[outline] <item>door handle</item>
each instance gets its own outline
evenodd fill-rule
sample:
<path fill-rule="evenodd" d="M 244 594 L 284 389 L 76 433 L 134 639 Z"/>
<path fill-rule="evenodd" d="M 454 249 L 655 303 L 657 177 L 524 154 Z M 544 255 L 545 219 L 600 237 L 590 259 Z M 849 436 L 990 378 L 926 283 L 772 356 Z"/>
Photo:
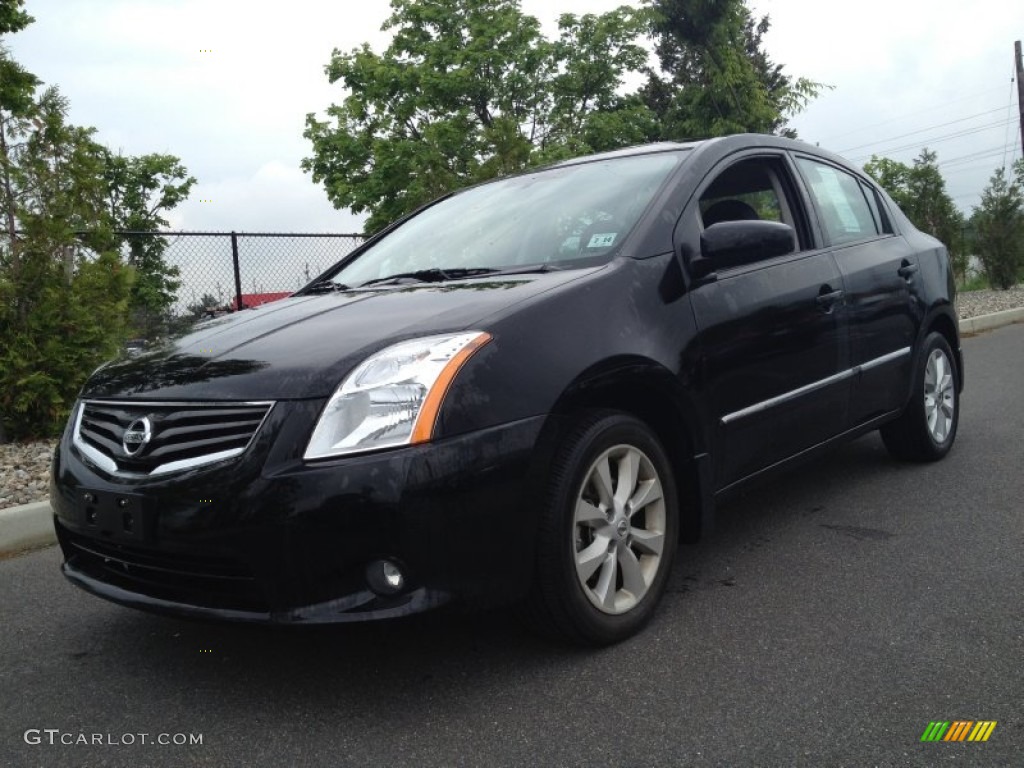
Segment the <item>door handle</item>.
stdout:
<path fill-rule="evenodd" d="M 912 275 L 917 272 L 919 268 L 918 265 L 910 263 L 905 260 L 898 270 L 899 276 L 909 281 Z"/>
<path fill-rule="evenodd" d="M 832 306 L 843 296 L 843 290 L 838 290 L 830 291 L 828 286 L 823 286 L 821 291 L 828 291 L 819 294 L 816 298 L 816 302 L 820 308 L 827 312 L 831 310 Z"/>

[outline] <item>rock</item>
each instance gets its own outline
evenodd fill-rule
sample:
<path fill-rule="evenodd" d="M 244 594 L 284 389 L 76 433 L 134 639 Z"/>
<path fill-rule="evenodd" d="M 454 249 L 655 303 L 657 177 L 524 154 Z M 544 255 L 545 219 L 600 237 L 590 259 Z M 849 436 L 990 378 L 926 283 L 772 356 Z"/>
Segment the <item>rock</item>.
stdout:
<path fill-rule="evenodd" d="M 987 289 L 975 291 L 962 291 L 957 294 L 957 305 L 959 313 L 961 319 L 974 317 L 1006 310 L 1024 307 L 1024 285 L 1019 285 L 1006 290 L 999 290 Z"/>
<path fill-rule="evenodd" d="M 52 453 L 54 443 L 47 441 L 36 441 L 27 443 L 15 443 L 0 445 L 0 509 L 46 500 L 49 493 L 49 476 Z"/>

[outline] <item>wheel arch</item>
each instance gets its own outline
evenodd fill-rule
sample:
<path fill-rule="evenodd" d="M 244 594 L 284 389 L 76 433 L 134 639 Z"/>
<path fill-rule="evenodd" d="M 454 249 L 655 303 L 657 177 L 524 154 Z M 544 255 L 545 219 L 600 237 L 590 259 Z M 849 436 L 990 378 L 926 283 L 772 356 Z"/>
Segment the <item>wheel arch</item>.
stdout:
<path fill-rule="evenodd" d="M 953 306 L 949 304 L 943 304 L 933 308 L 926 317 L 921 327 L 916 349 L 919 355 L 924 341 L 931 332 L 938 332 L 945 338 L 955 358 L 954 362 L 957 370 L 957 380 L 958 392 L 962 392 L 964 387 L 964 370 L 958 323 L 955 315 Z"/>
<path fill-rule="evenodd" d="M 642 421 L 655 433 L 670 459 L 680 503 L 680 538 L 691 543 L 711 528 L 714 511 L 709 452 L 697 410 L 676 376 L 655 361 L 639 357 L 620 357 L 597 364 L 582 373 L 566 387 L 555 403 L 546 422 L 539 441 L 546 448 L 539 451 L 542 463 L 577 415 L 586 411 L 605 410 L 627 413 Z"/>

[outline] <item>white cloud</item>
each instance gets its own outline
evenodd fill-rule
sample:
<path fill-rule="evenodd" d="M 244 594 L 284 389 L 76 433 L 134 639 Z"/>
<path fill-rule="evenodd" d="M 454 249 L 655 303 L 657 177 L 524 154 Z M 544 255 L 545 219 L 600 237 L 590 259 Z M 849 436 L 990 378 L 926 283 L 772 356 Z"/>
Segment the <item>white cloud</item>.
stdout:
<path fill-rule="evenodd" d="M 351 223 L 327 204 L 325 192 L 297 169 L 310 147 L 301 136 L 307 112 L 320 112 L 343 97 L 339 87 L 328 84 L 323 69 L 333 48 L 348 50 L 367 40 L 379 51 L 387 42 L 379 28 L 389 12 L 387 0 L 292 0 L 285 4 L 256 0 L 29 0 L 28 9 L 38 21 L 9 40 L 15 57 L 47 82 L 59 84 L 71 103 L 71 121 L 97 127 L 99 140 L 127 153 L 166 152 L 178 155 L 200 182 L 192 199 L 173 215 L 176 223 L 192 228 L 330 229 Z M 1024 33 L 1019 0 L 981 0 L 967 6 L 947 0 L 863 0 L 855 4 L 813 3 L 802 0 L 756 0 L 757 11 L 771 14 L 773 26 L 766 40 L 769 53 L 791 73 L 835 85 L 793 122 L 803 137 L 835 150 L 875 142 L 855 155 L 919 140 L 923 145 L 953 129 L 942 129 L 893 143 L 883 139 L 1007 105 L 1013 39 Z M 1002 156 L 991 156 L 949 167 L 949 187 L 961 205 L 971 205 Z M 1002 125 L 982 133 L 933 144 L 943 160 L 1006 145 L 1019 154 L 1019 136 Z M 617 0 L 523 0 L 523 10 L 537 16 L 550 34 L 561 12 L 602 12 L 622 4 Z M 962 127 L 1005 121 L 1005 116 L 994 114 Z M 909 161 L 918 147 L 894 155 Z M 274 168 L 287 168 L 288 174 L 268 178 Z M 196 199 L 224 200 L 207 207 Z"/>
<path fill-rule="evenodd" d="M 334 209 L 323 194 L 297 167 L 271 160 L 258 168 L 252 175 L 231 177 L 208 183 L 197 184 L 191 198 L 168 216 L 172 228 L 205 231 L 262 231 L 355 233 L 361 231 L 363 219 L 348 212 Z"/>
<path fill-rule="evenodd" d="M 765 40 L 770 54 L 790 72 L 835 86 L 792 122 L 803 138 L 861 161 L 874 151 L 909 163 L 926 145 L 938 153 L 940 163 L 955 161 L 943 170 L 949 192 L 963 209 L 975 205 L 993 169 L 1006 157 L 1021 156 L 1019 131 L 1007 132 L 1006 109 L 1009 104 L 1013 43 L 1024 31 L 1024 15 L 1017 0 L 981 0 L 967 5 L 949 0 L 862 0 L 856 4 L 810 3 L 797 0 L 758 0 L 756 9 L 771 16 L 772 28 Z M 980 129 L 958 138 L 951 133 Z M 976 159 L 958 160 L 980 154 Z"/>

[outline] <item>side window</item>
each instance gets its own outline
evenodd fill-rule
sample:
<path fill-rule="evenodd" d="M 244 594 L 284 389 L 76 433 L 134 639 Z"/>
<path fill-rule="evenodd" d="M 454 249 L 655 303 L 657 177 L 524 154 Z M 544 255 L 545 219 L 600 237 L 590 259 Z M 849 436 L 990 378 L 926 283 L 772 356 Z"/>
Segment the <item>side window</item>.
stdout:
<path fill-rule="evenodd" d="M 822 224 L 832 245 L 839 245 L 876 236 L 883 231 L 879 218 L 881 214 L 876 201 L 873 210 L 858 179 L 852 175 L 829 165 L 806 158 L 797 158 L 797 162 L 807 182 L 822 220 Z"/>
<path fill-rule="evenodd" d="M 781 158 L 759 157 L 739 161 L 719 173 L 701 195 L 699 201 L 699 212 L 704 230 L 720 222 L 742 220 L 767 220 L 788 224 L 796 230 L 801 248 L 806 246 L 807 240 L 802 210 L 794 201 L 793 187 Z"/>
<path fill-rule="evenodd" d="M 880 233 L 889 234 L 893 233 L 892 227 L 886 214 L 885 209 L 881 202 L 877 191 L 865 182 L 861 181 L 862 190 L 867 200 L 876 224 L 877 228 Z"/>
<path fill-rule="evenodd" d="M 782 222 L 782 208 L 779 197 L 774 189 L 767 189 L 727 195 L 723 197 L 714 197 L 702 196 L 700 203 L 701 214 L 705 228 L 720 221 L 740 219 L 752 220 L 757 219 Z"/>

